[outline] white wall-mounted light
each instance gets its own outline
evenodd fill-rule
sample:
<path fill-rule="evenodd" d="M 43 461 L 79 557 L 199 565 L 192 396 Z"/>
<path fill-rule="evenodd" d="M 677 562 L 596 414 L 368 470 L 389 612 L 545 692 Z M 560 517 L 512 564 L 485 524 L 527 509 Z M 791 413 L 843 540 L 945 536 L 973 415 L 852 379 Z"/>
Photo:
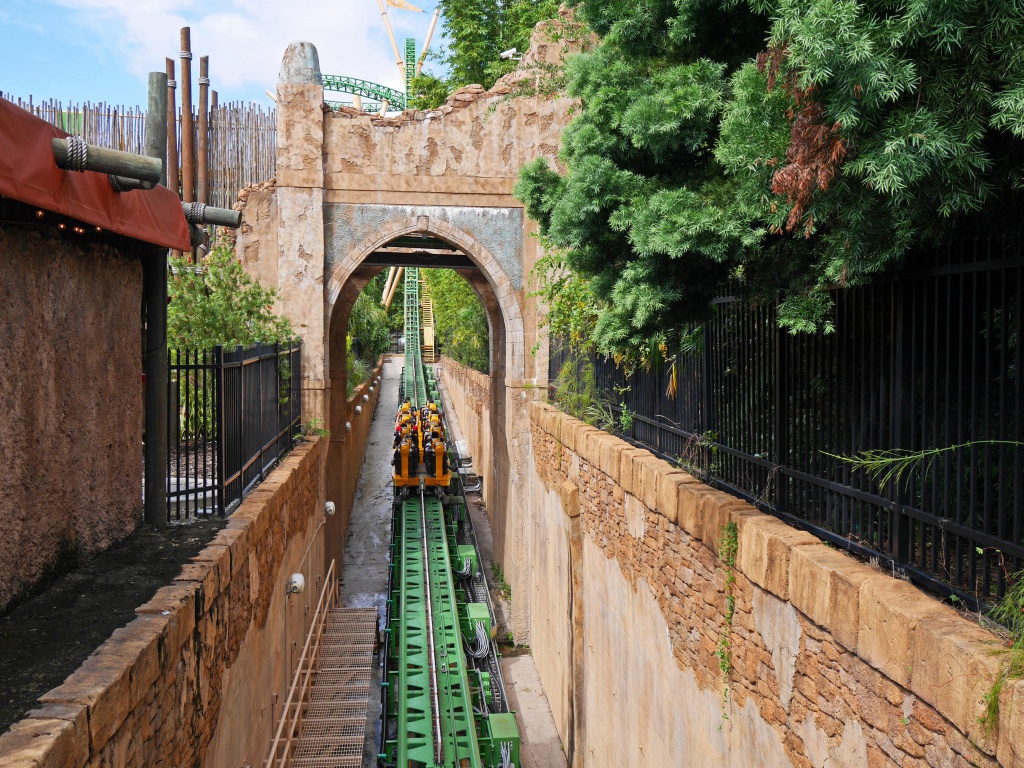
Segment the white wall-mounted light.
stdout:
<path fill-rule="evenodd" d="M 369 396 L 368 394 L 364 394 L 362 397 L 363 402 L 368 402 L 369 398 Z"/>
<path fill-rule="evenodd" d="M 334 515 L 336 511 L 335 503 L 332 501 L 327 501 L 325 504 L 325 515 L 329 517 Z"/>
<path fill-rule="evenodd" d="M 288 581 L 287 590 L 289 594 L 299 594 L 303 592 L 305 587 L 305 580 L 302 573 L 293 573 Z"/>
<path fill-rule="evenodd" d="M 351 422 L 345 422 L 345 431 L 350 433 L 351 429 Z"/>
<path fill-rule="evenodd" d="M 362 412 L 362 406 L 358 405 L 355 407 L 355 411 L 356 415 L 360 415 Z"/>

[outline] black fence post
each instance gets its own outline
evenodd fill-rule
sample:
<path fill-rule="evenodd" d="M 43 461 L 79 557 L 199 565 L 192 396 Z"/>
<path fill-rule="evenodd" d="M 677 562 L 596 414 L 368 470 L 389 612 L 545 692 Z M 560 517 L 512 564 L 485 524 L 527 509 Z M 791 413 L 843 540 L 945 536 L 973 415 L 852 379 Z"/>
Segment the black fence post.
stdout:
<path fill-rule="evenodd" d="M 773 338 L 774 348 L 774 410 L 772 452 L 769 457 L 773 464 L 780 467 L 788 467 L 789 442 L 788 437 L 789 413 L 788 361 L 786 332 L 777 323 L 777 311 L 771 316 L 775 326 Z M 786 511 L 787 503 L 788 478 L 782 470 L 775 470 L 775 486 L 774 502 L 777 511 Z"/>
<path fill-rule="evenodd" d="M 892 335 L 891 350 L 892 355 L 890 421 L 890 446 L 898 451 L 909 447 L 911 429 L 910 388 L 914 385 L 910 376 L 911 361 L 906 360 L 909 344 L 907 339 L 908 287 L 898 280 L 891 288 Z M 890 507 L 890 531 L 893 558 L 902 565 L 912 562 L 911 520 L 903 511 L 903 501 L 908 495 L 900 482 L 895 482 L 890 492 L 892 503 Z"/>
<path fill-rule="evenodd" d="M 256 375 L 256 411 L 257 415 L 256 430 L 258 437 L 258 463 L 259 469 L 258 476 L 262 478 L 264 469 L 264 430 L 263 417 L 264 403 L 262 381 L 263 377 L 263 373 L 262 369 L 264 364 L 262 343 L 256 342 L 256 349 L 255 365 Z"/>
<path fill-rule="evenodd" d="M 216 433 L 214 456 L 217 489 L 216 493 L 218 513 L 222 516 L 226 515 L 224 458 L 225 450 L 225 429 L 223 345 L 217 345 L 214 349 L 215 383 L 215 416 L 214 420 Z"/>
<path fill-rule="evenodd" d="M 295 357 L 295 362 L 292 369 L 292 377 L 293 395 L 295 400 L 296 410 L 294 418 L 299 420 L 301 425 L 302 409 L 301 367 L 302 363 L 302 347 L 301 340 L 297 346 Z"/>
<path fill-rule="evenodd" d="M 713 358 L 715 341 L 714 327 L 718 310 L 718 306 L 712 305 L 710 309 L 710 314 L 704 325 L 703 342 L 702 381 L 703 435 L 707 435 L 714 431 L 714 425 L 715 421 L 713 416 L 714 400 L 713 394 L 714 384 L 714 362 Z M 698 436 L 698 442 L 703 469 L 710 478 L 712 474 L 712 454 L 709 448 L 704 446 L 703 436 Z"/>

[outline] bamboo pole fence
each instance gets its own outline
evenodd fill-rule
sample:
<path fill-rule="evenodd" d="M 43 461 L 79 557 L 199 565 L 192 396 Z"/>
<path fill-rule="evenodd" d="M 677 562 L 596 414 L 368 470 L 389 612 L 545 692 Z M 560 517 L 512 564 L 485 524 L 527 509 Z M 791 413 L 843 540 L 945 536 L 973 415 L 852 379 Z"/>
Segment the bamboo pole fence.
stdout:
<path fill-rule="evenodd" d="M 257 104 L 237 101 L 212 105 L 207 123 L 208 136 L 204 144 L 209 148 L 207 162 L 210 205 L 225 208 L 232 208 L 240 190 L 249 185 L 269 180 L 276 175 L 276 110 Z M 145 155 L 145 108 L 95 102 L 73 103 L 53 100 L 22 99 L 0 91 L 0 96 L 69 133 L 82 136 L 88 144 Z M 182 114 L 179 106 L 173 140 L 177 151 L 177 158 L 181 158 L 181 136 Z M 177 174 L 168 173 L 169 181 L 182 178 L 180 168 Z M 198 129 L 198 114 L 194 108 L 192 124 Z M 197 148 L 200 144 L 197 137 L 191 144 Z"/>

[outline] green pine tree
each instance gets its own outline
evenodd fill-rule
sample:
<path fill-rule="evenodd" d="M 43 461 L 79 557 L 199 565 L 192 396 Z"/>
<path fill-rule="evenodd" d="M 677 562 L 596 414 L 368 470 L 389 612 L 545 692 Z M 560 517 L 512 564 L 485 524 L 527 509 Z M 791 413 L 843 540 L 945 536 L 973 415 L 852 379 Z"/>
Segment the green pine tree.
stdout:
<path fill-rule="evenodd" d="M 1024 130 L 1024 11 L 1015 1 L 951 3 L 923 0 L 902 4 L 870 0 L 590 0 L 577 6 L 577 17 L 599 36 L 601 44 L 567 63 L 567 92 L 580 101 L 579 114 L 563 135 L 560 158 L 567 170 L 559 175 L 542 159 L 523 169 L 515 192 L 548 239 L 604 306 L 594 334 L 602 350 L 638 356 L 653 343 L 676 342 L 717 293 L 740 290 L 761 301 L 780 301 L 780 323 L 794 331 L 831 328 L 831 289 L 863 282 L 882 270 L 898 267 L 908 251 L 980 222 L 998 224 L 1020 199 Z"/>

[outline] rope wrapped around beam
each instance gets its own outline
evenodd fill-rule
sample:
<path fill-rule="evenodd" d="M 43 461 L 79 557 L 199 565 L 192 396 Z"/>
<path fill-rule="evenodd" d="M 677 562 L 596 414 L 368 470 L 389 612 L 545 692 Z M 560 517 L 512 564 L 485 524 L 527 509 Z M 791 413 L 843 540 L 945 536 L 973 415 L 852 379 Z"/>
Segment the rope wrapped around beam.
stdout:
<path fill-rule="evenodd" d="M 67 152 L 65 169 L 74 172 L 85 172 L 88 159 L 88 145 L 82 137 L 73 135 L 67 137 Z"/>

